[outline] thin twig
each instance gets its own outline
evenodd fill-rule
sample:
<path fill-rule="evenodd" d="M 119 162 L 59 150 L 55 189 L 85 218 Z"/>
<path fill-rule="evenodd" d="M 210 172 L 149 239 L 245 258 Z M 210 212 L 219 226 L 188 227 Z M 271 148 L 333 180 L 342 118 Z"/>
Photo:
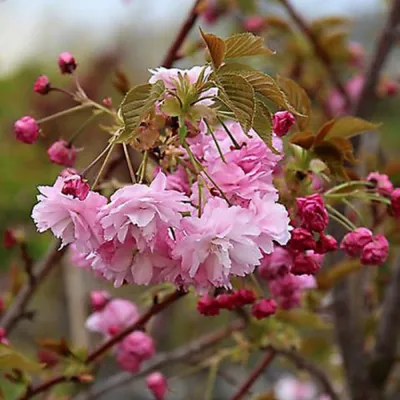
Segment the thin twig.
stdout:
<path fill-rule="evenodd" d="M 32 273 L 34 280 L 34 284 L 32 285 L 30 280 L 24 284 L 10 305 L 5 311 L 0 320 L 0 327 L 5 329 L 8 335 L 15 326 L 18 321 L 25 315 L 26 308 L 33 295 L 52 269 L 61 259 L 66 251 L 66 247 L 60 250 L 58 250 L 60 246 L 60 241 L 56 240 L 50 248 L 46 256 L 32 268 Z"/>
<path fill-rule="evenodd" d="M 198 6 L 201 0 L 196 0 L 196 1 L 191 10 L 188 16 L 183 24 L 174 41 L 168 51 L 161 65 L 166 68 L 171 68 L 175 61 L 179 60 L 179 52 L 184 42 L 194 25 L 198 17 Z"/>
<path fill-rule="evenodd" d="M 21 255 L 24 263 L 24 268 L 29 280 L 29 282 L 31 286 L 35 285 L 36 279 L 33 270 L 34 263 L 32 258 L 29 253 L 26 243 L 25 244 L 24 242 L 20 244 Z"/>
<path fill-rule="evenodd" d="M 282 5 L 285 7 L 288 13 L 308 39 L 313 47 L 314 51 L 316 55 L 324 66 L 328 73 L 332 82 L 343 97 L 345 101 L 347 107 L 351 107 L 351 100 L 336 71 L 334 67 L 331 59 L 329 55 L 321 45 L 318 37 L 310 28 L 307 23 L 297 11 L 293 6 L 289 0 L 280 0 Z"/>
<path fill-rule="evenodd" d="M 86 393 L 82 393 L 72 399 L 75 400 L 85 400 L 94 399 L 124 385 L 128 384 L 156 370 L 160 370 L 165 366 L 170 366 L 174 363 L 185 362 L 197 354 L 203 353 L 208 349 L 231 335 L 235 331 L 243 329 L 246 324 L 241 320 L 237 320 L 227 327 L 203 336 L 170 352 L 160 353 L 145 366 L 140 373 L 134 375 L 124 372 L 119 373 L 94 386 Z"/>
<path fill-rule="evenodd" d="M 239 400 L 244 398 L 248 391 L 255 382 L 274 359 L 276 355 L 276 351 L 271 348 L 267 352 L 263 358 L 250 374 L 243 384 L 240 387 L 237 392 L 232 398 L 232 400 Z"/>
<path fill-rule="evenodd" d="M 123 143 L 122 145 L 127 165 L 132 183 L 136 183 L 135 173 L 133 168 L 129 153 L 126 143 Z"/>

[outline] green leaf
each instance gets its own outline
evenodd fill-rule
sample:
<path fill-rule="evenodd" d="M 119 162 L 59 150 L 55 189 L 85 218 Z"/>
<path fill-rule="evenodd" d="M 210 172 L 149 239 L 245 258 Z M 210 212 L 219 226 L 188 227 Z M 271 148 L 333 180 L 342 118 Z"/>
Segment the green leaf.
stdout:
<path fill-rule="evenodd" d="M 240 33 L 225 39 L 225 59 L 234 58 L 263 55 L 270 55 L 274 53 L 269 49 L 264 46 L 264 40 L 262 37 L 256 36 L 251 33 Z"/>
<path fill-rule="evenodd" d="M 182 110 L 179 102 L 177 98 L 175 97 L 169 97 L 162 103 L 161 108 L 162 112 L 170 116 L 177 116 L 181 115 Z"/>
<path fill-rule="evenodd" d="M 24 355 L 20 353 L 15 349 L 10 346 L 0 344 L 0 370 L 5 371 L 10 371 L 14 369 L 17 369 L 23 372 L 29 373 L 33 373 L 41 371 L 44 366 L 28 358 Z"/>
<path fill-rule="evenodd" d="M 256 107 L 256 111 L 253 124 L 253 128 L 271 150 L 275 154 L 280 154 L 280 152 L 274 148 L 272 141 L 272 116 L 268 108 L 261 102 L 257 100 Z"/>
<path fill-rule="evenodd" d="M 278 83 L 281 88 L 285 93 L 289 102 L 302 116 L 298 116 L 296 119 L 296 122 L 300 130 L 307 130 L 309 126 L 310 122 L 311 110 L 311 103 L 309 98 L 307 94 L 303 88 L 302 88 L 295 82 L 289 78 L 278 77 Z"/>
<path fill-rule="evenodd" d="M 134 131 L 140 124 L 140 123 L 154 108 L 156 103 L 165 91 L 165 87 L 163 82 L 160 80 L 153 84 L 144 84 L 136 86 L 129 91 L 121 103 L 120 113 L 124 122 L 124 128 L 117 140 L 117 142 L 124 142 L 130 138 Z"/>
<path fill-rule="evenodd" d="M 241 76 L 232 74 L 218 75 L 217 84 L 220 88 L 218 97 L 220 101 L 234 113 L 237 120 L 241 125 L 246 134 L 252 127 L 256 108 L 256 103 L 254 91 L 251 85 Z"/>
<path fill-rule="evenodd" d="M 358 118 L 350 116 L 346 116 L 332 121 L 327 122 L 321 130 L 326 126 L 329 126 L 329 128 L 324 134 L 325 141 L 335 137 L 348 138 L 367 131 L 372 131 L 377 129 L 381 124 L 374 124 L 365 120 Z M 321 133 L 318 134 L 321 135 Z"/>
<path fill-rule="evenodd" d="M 211 59 L 215 69 L 217 69 L 221 65 L 224 58 L 225 52 L 225 48 L 226 46 L 224 40 L 213 34 L 204 33 L 200 27 L 200 32 L 207 47 L 210 54 Z"/>
<path fill-rule="evenodd" d="M 291 112 L 298 115 L 298 111 L 292 106 L 285 94 L 279 87 L 274 79 L 268 75 L 258 71 L 252 70 L 244 70 L 239 72 L 253 88 L 254 91 L 260 95 L 271 101 L 281 108 L 286 109 Z"/>

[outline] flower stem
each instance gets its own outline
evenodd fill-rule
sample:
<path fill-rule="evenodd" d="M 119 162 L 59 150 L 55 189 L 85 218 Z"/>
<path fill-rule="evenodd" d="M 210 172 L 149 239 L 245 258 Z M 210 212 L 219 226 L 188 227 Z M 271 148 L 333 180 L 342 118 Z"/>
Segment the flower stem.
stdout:
<path fill-rule="evenodd" d="M 224 156 L 221 148 L 216 138 L 213 130 L 207 121 L 207 120 L 204 119 L 204 121 L 210 133 L 217 148 L 219 154 L 223 162 L 226 164 L 226 160 Z"/>
<path fill-rule="evenodd" d="M 221 124 L 224 129 L 231 140 L 233 144 L 236 149 L 240 149 L 241 148 L 240 146 L 224 122 L 220 117 L 217 117 L 218 120 Z"/>
<path fill-rule="evenodd" d="M 133 183 L 136 183 L 135 173 L 131 162 L 128 149 L 126 143 L 124 143 L 122 144 L 124 153 L 126 159 L 127 165 L 129 171 L 130 177 Z"/>
<path fill-rule="evenodd" d="M 82 126 L 75 131 L 71 136 L 68 141 L 69 143 L 69 145 L 71 145 L 75 139 L 79 136 L 79 134 L 83 132 L 88 125 L 100 114 L 94 114 L 86 120 L 82 125 Z"/>
<path fill-rule="evenodd" d="M 107 154 L 99 171 L 92 186 L 92 190 L 94 190 L 96 187 L 98 183 L 106 165 L 107 164 L 114 149 L 116 144 L 115 142 L 110 145 L 110 146 Z"/>
<path fill-rule="evenodd" d="M 91 163 L 82 171 L 81 175 L 84 176 L 85 176 L 88 171 L 95 165 L 96 165 L 99 160 L 105 155 L 110 148 L 111 147 L 111 143 L 109 143 L 106 147 Z"/>
<path fill-rule="evenodd" d="M 93 106 L 92 105 L 91 103 L 85 103 L 62 111 L 43 118 L 36 121 L 40 124 L 68 115 L 78 111 L 86 109 Z"/>

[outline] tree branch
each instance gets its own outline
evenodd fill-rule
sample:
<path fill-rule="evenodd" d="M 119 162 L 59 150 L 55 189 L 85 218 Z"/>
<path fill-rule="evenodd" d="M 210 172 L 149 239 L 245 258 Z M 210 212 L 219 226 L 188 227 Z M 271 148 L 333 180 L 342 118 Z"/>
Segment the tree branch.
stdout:
<path fill-rule="evenodd" d="M 370 378 L 374 385 L 379 389 L 383 388 L 385 384 L 393 366 L 396 361 L 396 355 L 397 343 L 400 332 L 400 253 L 395 256 L 393 275 L 389 281 L 386 291 L 382 306 L 382 312 L 377 330 L 375 348 L 371 359 L 370 374 Z"/>
<path fill-rule="evenodd" d="M 344 99 L 347 107 L 351 108 L 351 100 L 336 71 L 328 54 L 321 45 L 319 41 L 318 37 L 310 28 L 307 23 L 292 5 L 290 0 L 280 0 L 281 4 L 285 7 L 288 13 L 308 39 L 312 46 L 316 55 L 324 66 L 329 75 L 331 80 Z"/>
<path fill-rule="evenodd" d="M 213 332 L 182 346 L 170 352 L 161 353 L 156 356 L 146 365 L 144 369 L 137 374 L 133 375 L 126 372 L 119 373 L 96 385 L 86 393 L 77 395 L 73 400 L 85 400 L 94 399 L 111 391 L 145 376 L 154 371 L 162 368 L 167 365 L 169 366 L 174 363 L 185 362 L 196 354 L 201 353 L 228 337 L 235 331 L 243 329 L 246 324 L 241 320 L 237 320 L 227 327 L 217 331 Z"/>
<path fill-rule="evenodd" d="M 180 60 L 179 52 L 184 42 L 194 25 L 198 17 L 198 6 L 201 0 L 196 0 L 196 1 L 191 10 L 188 16 L 183 24 L 174 41 L 168 51 L 161 65 L 166 68 L 171 68 L 175 61 Z"/>
<path fill-rule="evenodd" d="M 60 243 L 57 239 L 50 248 L 46 256 L 34 266 L 31 269 L 31 275 L 27 281 L 18 292 L 10 306 L 5 311 L 0 320 L 0 327 L 5 329 L 8 335 L 10 333 L 17 323 L 23 316 L 25 314 L 27 305 L 40 285 L 47 277 L 52 268 L 60 261 L 66 251 L 66 247 L 58 251 Z"/>

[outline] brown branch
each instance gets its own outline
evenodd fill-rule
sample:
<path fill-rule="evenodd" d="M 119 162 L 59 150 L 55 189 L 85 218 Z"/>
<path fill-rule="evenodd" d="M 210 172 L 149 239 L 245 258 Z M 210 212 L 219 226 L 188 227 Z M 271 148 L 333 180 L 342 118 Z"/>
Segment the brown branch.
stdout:
<path fill-rule="evenodd" d="M 171 304 L 188 293 L 181 290 L 177 290 L 166 297 L 161 302 L 153 304 L 146 312 L 139 317 L 137 321 L 122 331 L 111 338 L 88 355 L 84 362 L 85 364 L 89 364 L 95 361 L 107 352 L 109 349 L 122 340 L 128 335 L 135 330 L 142 328 L 152 317 L 166 308 Z M 59 376 L 39 384 L 33 388 L 28 388 L 26 392 L 19 400 L 28 400 L 37 394 L 48 390 L 59 384 L 71 381 L 70 377 Z M 75 376 L 74 379 L 79 381 L 79 377 Z"/>
<path fill-rule="evenodd" d="M 348 108 L 352 107 L 351 106 L 351 100 L 336 71 L 333 65 L 331 58 L 325 50 L 321 45 L 319 41 L 318 37 L 310 28 L 307 23 L 298 12 L 291 4 L 290 0 L 280 0 L 282 5 L 285 7 L 288 13 L 308 39 L 312 46 L 316 55 L 324 66 L 329 75 L 331 80 L 337 89 L 343 97 Z"/>
<path fill-rule="evenodd" d="M 175 61 L 180 60 L 179 52 L 184 42 L 194 25 L 198 17 L 198 6 L 201 0 L 197 0 L 189 13 L 189 14 L 182 26 L 175 39 L 168 51 L 161 65 L 166 68 L 171 68 Z"/>
<path fill-rule="evenodd" d="M 109 378 L 103 382 L 95 386 L 86 393 L 77 395 L 73 400 L 85 400 L 94 399 L 122 386 L 132 382 L 154 371 L 178 362 L 185 362 L 197 354 L 205 351 L 231 335 L 235 331 L 243 329 L 246 324 L 241 320 L 237 320 L 227 327 L 217 331 L 213 332 L 182 346 L 170 352 L 160 353 L 137 374 L 133 375 L 125 372 L 119 373 Z"/>
<path fill-rule="evenodd" d="M 400 335 L 400 254 L 397 254 L 394 263 L 394 270 L 385 293 L 384 300 L 382 306 L 382 314 L 379 321 L 376 336 L 376 343 L 374 351 L 371 358 L 370 374 L 370 378 L 374 385 L 379 389 L 383 388 L 391 371 L 393 366 L 396 361 L 396 353 L 398 346 L 398 339 Z"/>
<path fill-rule="evenodd" d="M 295 364 L 298 368 L 307 371 L 314 379 L 318 381 L 324 393 L 330 396 L 330 400 L 340 400 L 339 396 L 337 395 L 324 371 L 320 369 L 312 363 L 307 360 L 303 357 L 297 352 L 293 350 L 279 349 L 274 348 L 277 355 L 281 355 L 285 357 Z"/>
<path fill-rule="evenodd" d="M 260 376 L 263 372 L 271 363 L 274 359 L 276 355 L 276 349 L 270 348 L 260 362 L 254 369 L 250 374 L 246 380 L 238 390 L 236 394 L 232 398 L 232 400 L 239 400 L 243 398 L 251 387 Z"/>
<path fill-rule="evenodd" d="M 30 285 L 33 286 L 35 283 L 35 277 L 33 272 L 33 268 L 34 264 L 33 260 L 29 253 L 27 246 L 25 242 L 21 242 L 23 243 L 20 243 L 20 247 L 22 259 L 24 263 L 24 268 L 29 280 Z"/>
<path fill-rule="evenodd" d="M 34 266 L 31 268 L 32 276 L 22 287 L 2 316 L 0 320 L 0 327 L 5 329 L 8 335 L 12 330 L 16 324 L 26 313 L 26 309 L 29 302 L 39 286 L 45 280 L 52 269 L 61 259 L 66 251 L 66 247 L 58 251 L 60 243 L 57 239 L 50 248 L 46 256 Z"/>

